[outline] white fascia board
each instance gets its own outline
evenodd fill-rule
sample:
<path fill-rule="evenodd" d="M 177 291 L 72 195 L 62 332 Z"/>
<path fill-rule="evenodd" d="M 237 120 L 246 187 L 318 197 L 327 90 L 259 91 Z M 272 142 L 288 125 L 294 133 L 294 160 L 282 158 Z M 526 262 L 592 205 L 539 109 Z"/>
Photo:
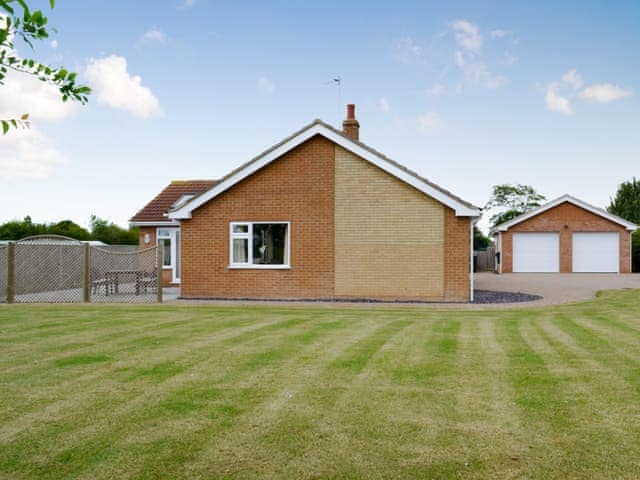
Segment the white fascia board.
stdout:
<path fill-rule="evenodd" d="M 190 219 L 193 211 L 233 186 L 312 137 L 319 134 L 379 167 L 383 170 L 455 210 L 457 216 L 463 216 L 476 217 L 480 215 L 480 209 L 471 208 L 394 165 L 390 163 L 385 159 L 360 146 L 320 124 L 314 124 L 287 142 L 279 146 L 237 172 L 228 178 L 173 212 L 169 212 L 168 217 L 172 219 Z"/>
<path fill-rule="evenodd" d="M 175 220 L 169 220 L 165 221 L 142 221 L 136 222 L 138 221 L 129 222 L 130 227 L 131 226 L 179 226 L 179 222 Z"/>
<path fill-rule="evenodd" d="M 495 227 L 494 231 L 498 231 L 502 232 L 506 231 L 511 227 L 528 219 L 540 214 L 565 202 L 568 202 L 594 214 L 602 217 L 612 222 L 623 226 L 629 231 L 633 231 L 637 230 L 638 226 L 632 223 L 613 215 L 607 213 L 587 203 L 569 195 L 564 195 L 531 211 L 517 217 L 499 226 Z"/>

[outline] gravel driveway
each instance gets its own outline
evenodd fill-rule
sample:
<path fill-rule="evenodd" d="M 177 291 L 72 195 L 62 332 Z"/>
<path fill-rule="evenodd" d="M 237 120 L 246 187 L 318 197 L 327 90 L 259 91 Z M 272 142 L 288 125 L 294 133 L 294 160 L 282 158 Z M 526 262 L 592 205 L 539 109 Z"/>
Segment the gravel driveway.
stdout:
<path fill-rule="evenodd" d="M 542 299 L 520 304 L 521 306 L 528 305 L 547 305 L 585 300 L 593 298 L 597 291 L 604 290 L 631 289 L 640 289 L 640 274 L 537 274 L 533 273 L 517 274 L 505 274 L 499 275 L 491 273 L 475 273 L 475 289 L 481 290 L 524 293 L 542 296 Z"/>

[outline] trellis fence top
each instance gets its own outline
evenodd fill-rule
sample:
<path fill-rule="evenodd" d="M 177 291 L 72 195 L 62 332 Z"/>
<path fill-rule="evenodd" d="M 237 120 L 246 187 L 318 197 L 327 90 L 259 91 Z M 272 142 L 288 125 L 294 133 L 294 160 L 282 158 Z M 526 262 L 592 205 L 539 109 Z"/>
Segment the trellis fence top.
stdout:
<path fill-rule="evenodd" d="M 47 234 L 45 235 L 39 235 L 31 236 L 12 242 L 4 242 L 6 243 L 27 244 L 50 245 L 77 245 L 88 244 L 92 246 L 103 246 L 107 245 L 100 241 L 84 241 L 61 235 L 51 234 Z"/>

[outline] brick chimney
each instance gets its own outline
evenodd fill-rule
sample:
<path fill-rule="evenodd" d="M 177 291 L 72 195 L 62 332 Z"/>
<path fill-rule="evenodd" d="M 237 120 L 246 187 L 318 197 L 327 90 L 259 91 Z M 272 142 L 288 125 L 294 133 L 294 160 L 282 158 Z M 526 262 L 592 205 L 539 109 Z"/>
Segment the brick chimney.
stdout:
<path fill-rule="evenodd" d="M 347 104 L 347 118 L 343 122 L 343 131 L 344 135 L 356 141 L 359 141 L 359 123 L 355 117 L 355 104 Z"/>

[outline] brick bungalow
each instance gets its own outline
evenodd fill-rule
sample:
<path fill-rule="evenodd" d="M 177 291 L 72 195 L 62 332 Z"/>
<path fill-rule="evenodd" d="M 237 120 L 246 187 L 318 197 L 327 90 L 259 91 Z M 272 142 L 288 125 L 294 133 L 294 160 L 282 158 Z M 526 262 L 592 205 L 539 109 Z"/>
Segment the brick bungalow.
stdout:
<path fill-rule="evenodd" d="M 166 187 L 143 208 L 130 219 L 130 225 L 139 227 L 139 244 L 141 248 L 147 248 L 161 242 L 164 246 L 163 271 L 163 285 L 168 286 L 178 285 L 180 281 L 180 225 L 178 221 L 170 219 L 166 215 L 169 210 L 184 203 L 214 186 L 217 182 L 213 180 L 174 180 Z"/>
<path fill-rule="evenodd" d="M 473 274 L 471 270 L 472 229 L 480 209 L 407 169 L 359 141 L 359 126 L 353 105 L 349 105 L 342 132 L 318 119 L 276 145 L 199 192 L 187 182 L 179 187 L 172 184 L 163 191 L 167 199 L 162 205 L 155 199 L 133 218 L 131 223 L 141 227 L 141 241 L 154 242 L 162 226 L 174 228 L 174 237 L 165 243 L 175 257 L 173 265 L 179 264 L 177 277 L 183 298 L 361 299 L 448 301 L 470 301 L 473 296 Z M 164 212 L 164 225 L 146 224 L 144 212 L 149 209 Z M 184 192 L 194 195 L 185 199 Z"/>
<path fill-rule="evenodd" d="M 499 273 L 631 273 L 631 235 L 637 229 L 636 225 L 608 212 L 569 195 L 564 195 L 538 208 L 497 226 L 493 230 L 499 261 L 496 266 Z"/>

